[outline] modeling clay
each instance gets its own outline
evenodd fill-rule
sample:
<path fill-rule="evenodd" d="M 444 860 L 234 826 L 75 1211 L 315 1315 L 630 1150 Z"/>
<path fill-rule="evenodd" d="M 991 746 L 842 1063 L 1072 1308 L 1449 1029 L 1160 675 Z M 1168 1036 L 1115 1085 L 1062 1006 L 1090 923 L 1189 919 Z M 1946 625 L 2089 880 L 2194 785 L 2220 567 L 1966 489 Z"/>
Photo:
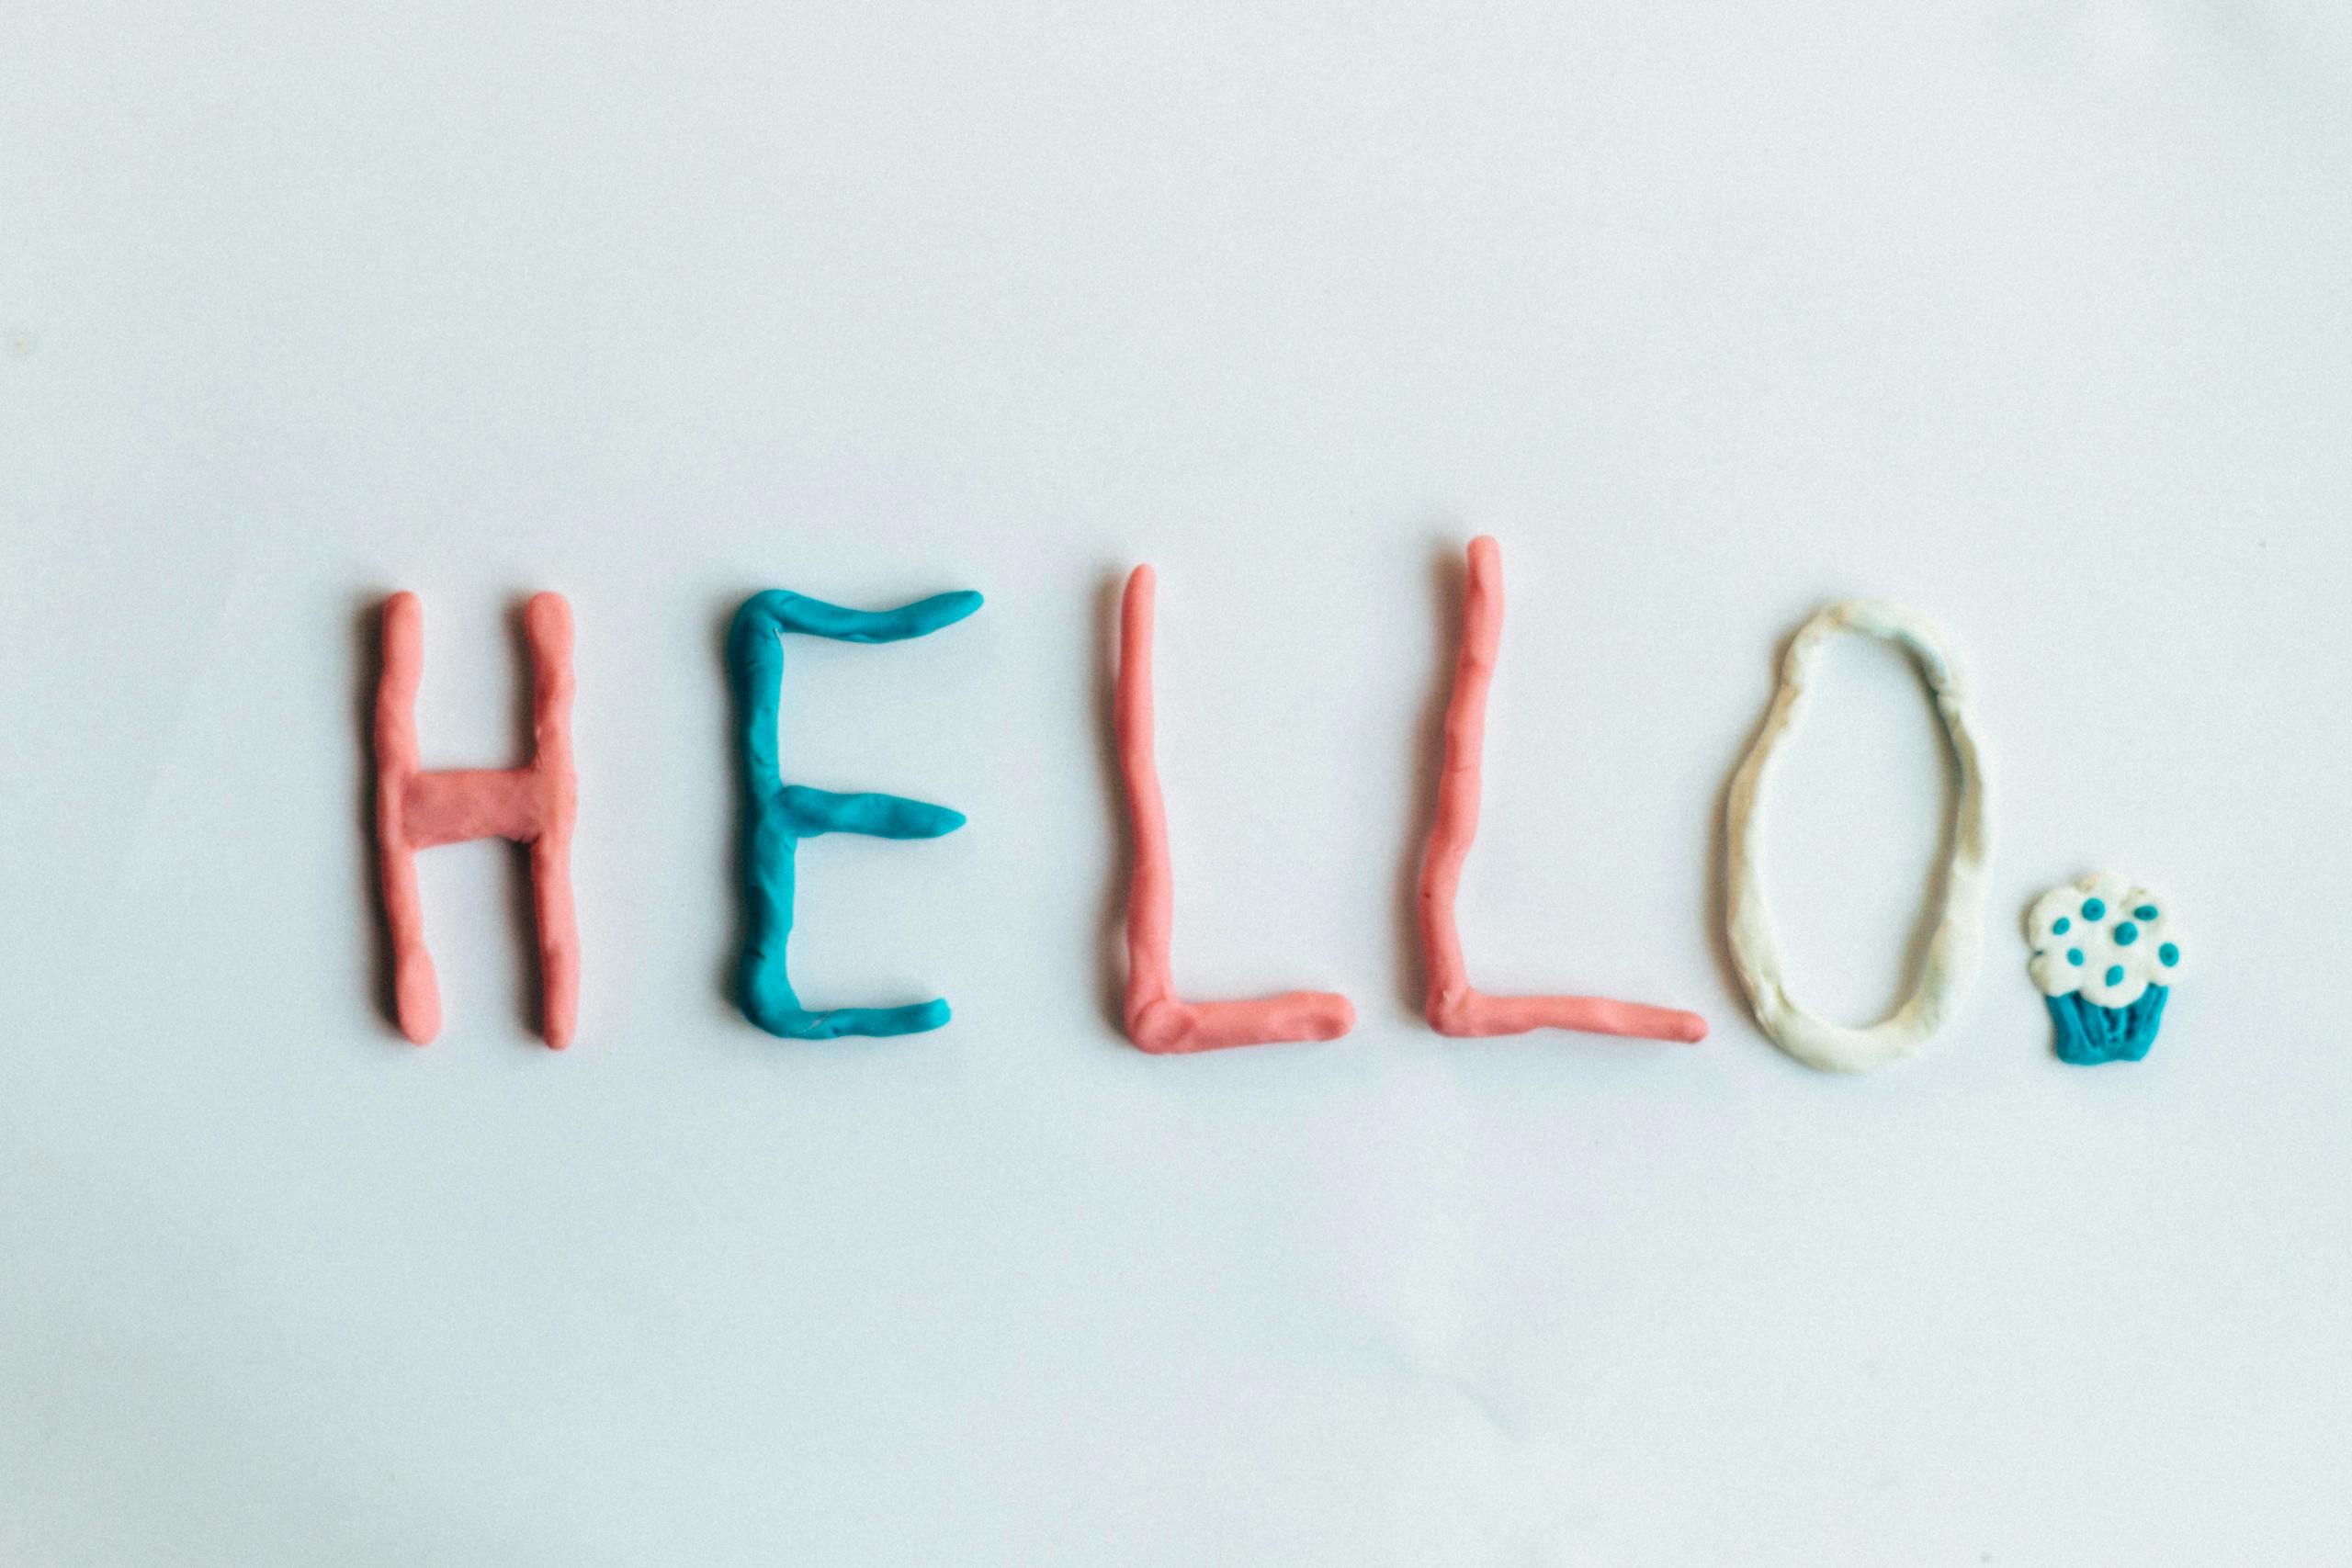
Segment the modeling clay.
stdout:
<path fill-rule="evenodd" d="M 1896 605 L 1851 601 L 1825 610 L 1801 629 L 1788 649 L 1778 691 L 1755 743 L 1733 780 L 1727 805 L 1725 877 L 1729 936 L 1736 964 L 1759 1024 L 1781 1049 L 1815 1068 L 1846 1072 L 1868 1071 L 1901 1059 L 1939 1029 L 1973 975 L 1980 952 L 1984 868 L 1989 847 L 1985 775 L 1967 719 L 1965 689 L 1933 627 Z M 1799 716 L 1810 671 L 1824 641 L 1843 629 L 1883 639 L 1905 650 L 1921 668 L 1960 770 L 1959 793 L 1950 833 L 1950 858 L 1942 873 L 1943 904 L 1921 975 L 1912 994 L 1892 1016 L 1870 1029 L 1845 1028 L 1815 1018 L 1789 997 L 1760 878 L 1757 837 L 1761 792 L 1778 745 Z"/>
<path fill-rule="evenodd" d="M 1154 760 L 1152 654 L 1155 577 L 1149 566 L 1138 566 L 1128 579 L 1124 599 L 1114 724 L 1133 839 L 1132 877 L 1127 909 L 1128 973 L 1124 1020 L 1131 1041 L 1148 1053 L 1189 1053 L 1254 1044 L 1335 1039 L 1348 1032 L 1354 1021 L 1353 1006 L 1340 994 L 1303 991 L 1248 1001 L 1186 1002 L 1175 993 L 1170 955 L 1173 897 L 1166 813 Z"/>
<path fill-rule="evenodd" d="M 853 611 L 782 590 L 753 594 L 740 608 L 729 631 L 728 659 L 741 719 L 740 747 L 748 797 L 741 858 L 750 920 L 739 974 L 740 1004 L 752 1021 L 775 1035 L 802 1039 L 898 1035 L 938 1029 L 952 1016 L 944 999 L 892 1008 L 805 1009 L 787 977 L 786 947 L 793 924 L 797 849 L 801 839 L 836 830 L 892 839 L 934 839 L 964 825 L 964 816 L 943 807 L 883 794 L 840 794 L 782 783 L 777 743 L 785 632 L 866 644 L 895 642 L 924 636 L 966 618 L 982 606 L 978 592 L 948 592 L 886 612 Z"/>
<path fill-rule="evenodd" d="M 1483 536 L 1469 545 L 1463 637 L 1446 718 L 1435 817 L 1423 864 L 1418 898 L 1428 987 L 1425 1010 L 1432 1029 L 1448 1036 L 1505 1036 L 1546 1028 L 1690 1043 L 1705 1038 L 1706 1022 L 1692 1013 L 1581 996 L 1488 996 L 1470 985 L 1456 923 L 1456 894 L 1478 824 L 1485 716 L 1504 615 L 1498 545 Z"/>
<path fill-rule="evenodd" d="M 383 616 L 382 663 L 376 710 L 377 818 L 382 894 L 392 945 L 396 1012 L 403 1033 L 421 1045 L 435 1038 L 442 1014 L 435 970 L 424 945 L 413 858 L 417 849 L 495 836 L 528 845 L 543 991 L 543 1030 L 548 1046 L 562 1049 L 575 1037 L 579 977 L 579 952 L 568 855 L 578 802 L 569 721 L 573 689 L 571 611 L 563 597 L 546 592 L 529 600 L 524 620 L 533 664 L 533 758 L 521 769 L 423 772 L 413 712 L 422 663 L 421 605 L 413 592 L 399 592 L 387 601 Z"/>
<path fill-rule="evenodd" d="M 2171 932 L 2169 900 L 2114 874 L 2099 874 L 2052 891 L 2036 903 L 2029 918 L 2029 933 L 2034 951 L 2029 972 L 2046 999 L 2056 1028 L 2056 1053 L 2064 1062 L 2083 1066 L 2144 1059 L 2157 1036 L 2174 978 L 2185 959 L 2182 946 Z"/>

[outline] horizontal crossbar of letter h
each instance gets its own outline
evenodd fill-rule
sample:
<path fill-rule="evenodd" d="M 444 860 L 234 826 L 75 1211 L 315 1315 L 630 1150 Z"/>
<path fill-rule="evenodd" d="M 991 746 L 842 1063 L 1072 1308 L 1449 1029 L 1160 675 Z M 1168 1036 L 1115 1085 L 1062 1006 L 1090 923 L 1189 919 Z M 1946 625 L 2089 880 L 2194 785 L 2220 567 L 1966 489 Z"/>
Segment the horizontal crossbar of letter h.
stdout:
<path fill-rule="evenodd" d="M 514 770 L 422 770 L 413 710 L 422 668 L 422 610 L 416 595 L 403 592 L 391 596 L 383 611 L 382 665 L 375 716 L 378 835 L 382 896 L 391 940 L 396 1014 L 402 1032 L 418 1044 L 432 1042 L 441 1027 L 441 1006 L 435 969 L 425 947 L 413 854 L 422 848 L 487 838 L 507 839 L 528 846 L 543 1001 L 543 1032 L 549 1047 L 563 1048 L 575 1038 L 580 961 L 569 855 L 578 803 L 570 717 L 574 691 L 572 616 L 566 600 L 551 592 L 536 594 L 526 606 L 525 626 L 533 669 L 533 758 Z"/>

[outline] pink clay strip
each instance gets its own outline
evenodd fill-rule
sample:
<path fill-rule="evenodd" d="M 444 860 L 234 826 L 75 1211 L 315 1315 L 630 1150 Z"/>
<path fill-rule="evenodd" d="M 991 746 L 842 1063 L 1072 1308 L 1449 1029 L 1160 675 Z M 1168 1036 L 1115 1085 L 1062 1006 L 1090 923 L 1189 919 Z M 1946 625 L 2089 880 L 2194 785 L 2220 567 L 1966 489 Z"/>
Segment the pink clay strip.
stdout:
<path fill-rule="evenodd" d="M 1455 914 L 1458 886 L 1478 825 L 1486 709 L 1500 638 L 1503 607 L 1498 547 L 1492 537 L 1480 536 L 1469 546 L 1463 638 L 1447 714 L 1436 810 L 1418 893 L 1428 987 L 1426 1010 L 1430 1026 L 1442 1034 L 1461 1037 L 1518 1034 L 1543 1028 L 1688 1043 L 1703 1040 L 1708 1025 L 1693 1013 L 1587 997 L 1568 996 L 1494 997 L 1476 990 L 1468 980 Z"/>
<path fill-rule="evenodd" d="M 413 859 L 417 850 L 482 838 L 509 839 L 530 845 L 530 869 L 541 972 L 544 1033 L 549 1046 L 562 1049 L 576 1036 L 579 973 L 578 939 L 569 870 L 569 849 L 578 804 L 569 716 L 574 690 L 571 616 L 567 602 L 554 593 L 537 594 L 526 608 L 526 632 L 533 664 L 534 759 L 523 769 L 422 771 L 413 712 L 422 663 L 421 606 L 414 593 L 400 592 L 389 599 L 384 611 L 382 671 L 375 716 L 378 838 L 382 894 L 393 950 L 395 1010 L 403 1034 L 419 1044 L 432 1042 L 440 1029 L 441 1009 L 435 976 L 424 942 Z"/>
<path fill-rule="evenodd" d="M 1265 1043 L 1328 1040 L 1345 1035 L 1354 1024 L 1354 1009 L 1343 995 L 1303 991 L 1248 1001 L 1186 1002 L 1175 993 L 1170 955 L 1173 892 L 1165 806 L 1155 763 L 1152 656 L 1155 577 L 1149 566 L 1137 566 L 1127 581 L 1124 600 L 1113 726 L 1131 825 L 1133 858 L 1126 927 L 1129 966 L 1125 1008 L 1125 1029 L 1134 1044 L 1153 1054 L 1182 1054 Z"/>

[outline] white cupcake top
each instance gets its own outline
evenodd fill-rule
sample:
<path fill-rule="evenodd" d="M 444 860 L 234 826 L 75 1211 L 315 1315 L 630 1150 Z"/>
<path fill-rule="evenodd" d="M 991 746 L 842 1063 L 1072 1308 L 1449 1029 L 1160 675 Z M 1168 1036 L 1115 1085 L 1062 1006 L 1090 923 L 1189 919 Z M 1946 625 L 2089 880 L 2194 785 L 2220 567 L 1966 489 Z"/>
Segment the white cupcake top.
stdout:
<path fill-rule="evenodd" d="M 2109 1009 L 2127 1009 L 2154 986 L 2169 986 L 2184 960 L 2181 945 L 2170 932 L 2169 900 L 2113 874 L 2101 874 L 2049 893 L 2035 904 L 2028 920 L 2034 954 L 2029 969 L 2042 994 L 2054 998 L 2078 993 L 2088 1003 Z"/>

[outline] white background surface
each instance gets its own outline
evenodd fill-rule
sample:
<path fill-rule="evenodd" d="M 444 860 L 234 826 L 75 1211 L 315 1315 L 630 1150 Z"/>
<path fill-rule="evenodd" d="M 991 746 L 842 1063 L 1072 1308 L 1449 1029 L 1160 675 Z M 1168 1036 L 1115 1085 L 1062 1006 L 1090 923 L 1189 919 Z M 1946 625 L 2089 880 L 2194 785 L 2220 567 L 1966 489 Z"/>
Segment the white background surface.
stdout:
<path fill-rule="evenodd" d="M 2312 1564 L 2344 1561 L 2352 1235 L 2343 996 L 2352 483 L 2352 36 L 2328 4 L 982 6 L 34 5 L 0 27 L 0 1560 L 61 1563 Z M 1764 704 L 1778 641 L 1824 599 L 1860 592 L 1913 603 L 1948 626 L 1977 686 L 2000 789 L 1986 968 L 1960 1024 L 1900 1070 L 1843 1082 L 1783 1060 L 1748 1025 L 1710 932 L 1717 796 Z M 422 862 L 449 1026 L 419 1053 L 384 1018 L 365 826 L 373 606 L 398 586 L 425 598 L 427 763 L 511 761 L 521 693 L 513 606 L 553 586 L 578 613 L 583 1035 L 561 1056 L 537 1045 L 514 857 L 471 845 Z M 733 789 L 719 644 L 733 604 L 769 584 L 866 604 L 978 586 L 982 616 L 916 646 L 789 649 L 786 764 L 803 782 L 923 795 L 974 818 L 935 846 L 829 840 L 807 854 L 797 972 L 816 1001 L 953 999 L 949 1031 L 899 1043 L 777 1043 L 731 1009 Z M 1898 995 L 1945 786 L 1927 705 L 1892 654 L 1849 646 L 1785 765 L 1768 862 L 1797 981 L 1821 1010 L 1860 1020 Z M 1406 908 L 1462 542 L 1499 535 L 1512 602 L 1464 919 L 1480 979 L 1696 1006 L 1717 1028 L 1697 1050 L 1564 1037 L 1450 1043 L 1419 1027 Z M 1163 1062 L 1127 1048 L 1104 1005 L 1120 840 L 1102 733 L 1109 594 L 1136 558 L 1162 570 L 1162 748 L 1178 840 L 1180 974 L 1196 996 L 1329 984 L 1363 1013 L 1346 1042 Z M 2017 928 L 2034 893 L 2106 864 L 2174 890 L 2198 964 L 2146 1066 L 2058 1066 Z"/>

